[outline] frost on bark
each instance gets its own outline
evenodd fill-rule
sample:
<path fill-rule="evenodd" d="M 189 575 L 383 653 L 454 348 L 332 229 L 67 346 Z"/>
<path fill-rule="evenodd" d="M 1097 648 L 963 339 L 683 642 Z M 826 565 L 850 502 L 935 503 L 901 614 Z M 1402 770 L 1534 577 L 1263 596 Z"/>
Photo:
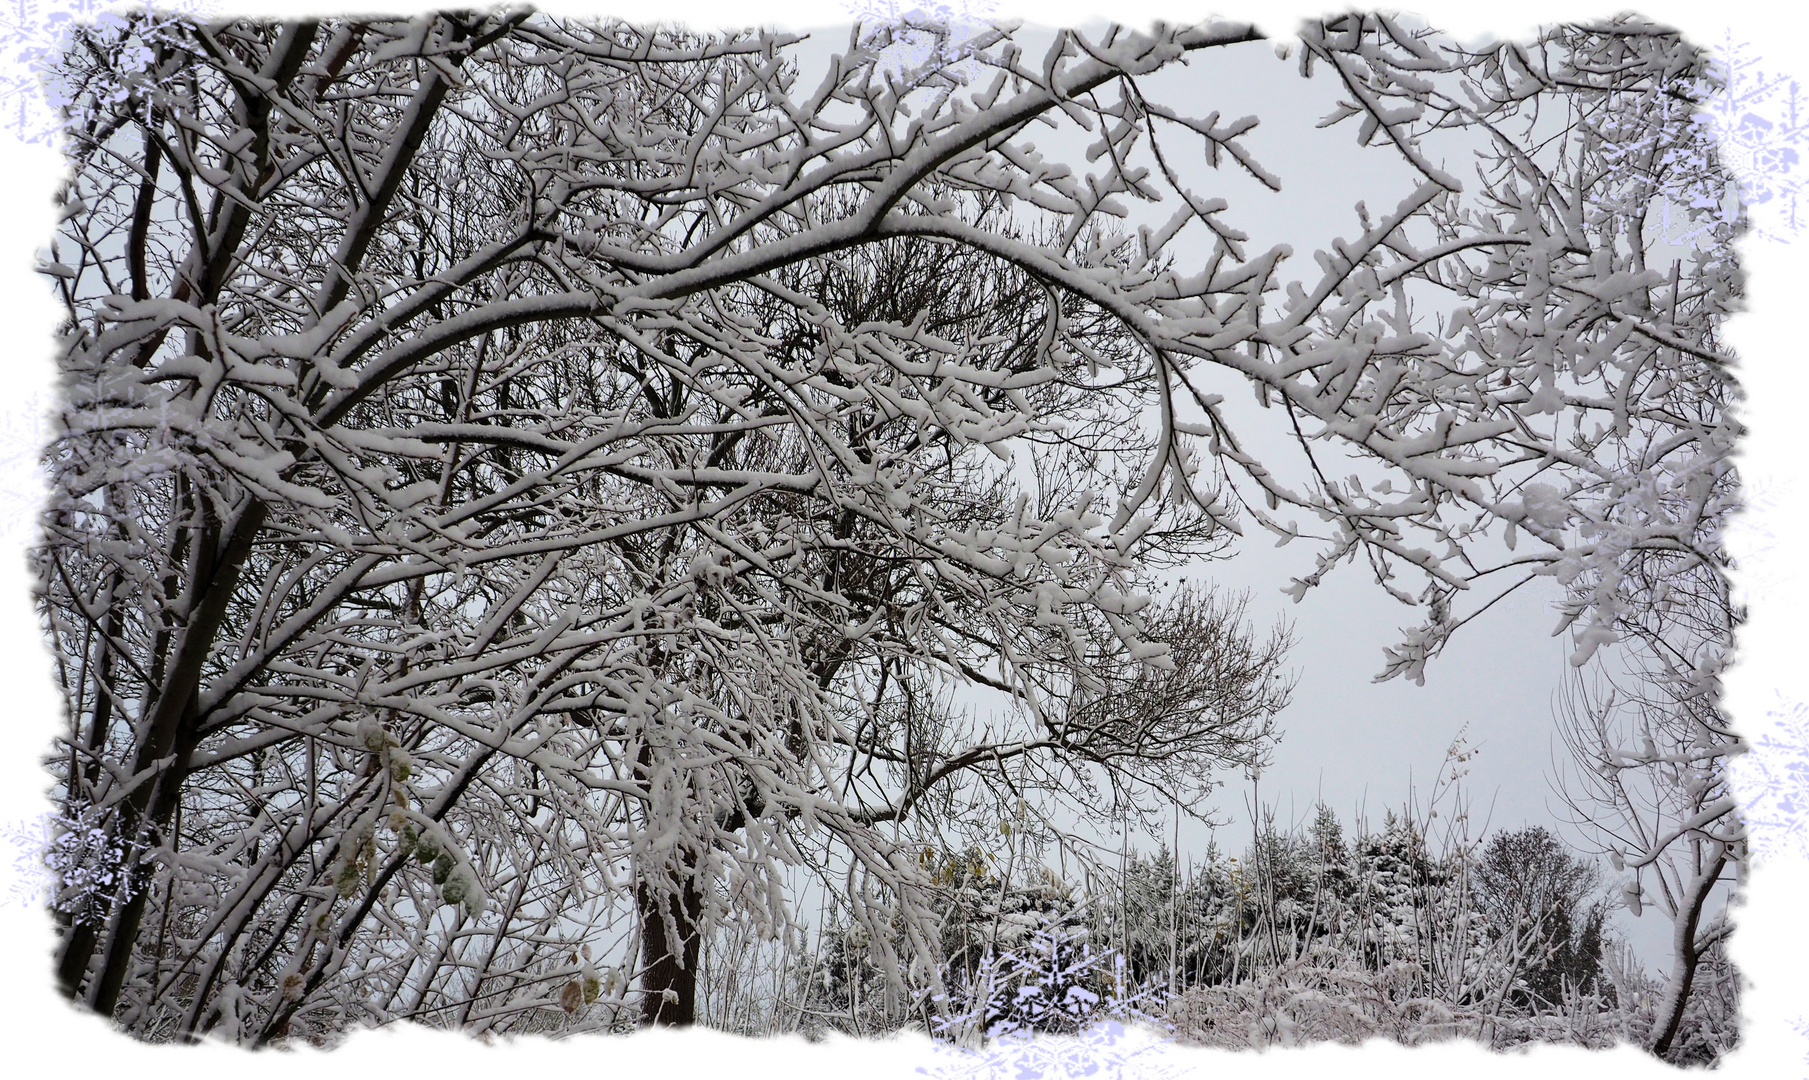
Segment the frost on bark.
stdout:
<path fill-rule="evenodd" d="M 1695 54 L 1672 35 L 1628 21 L 1548 37 L 1556 70 L 1507 47 L 1468 54 L 1384 18 L 1347 16 L 1302 32 L 1302 70 L 1337 81 L 1342 119 L 1419 178 L 1393 208 L 1368 209 L 1296 279 L 1176 166 L 1183 156 L 1279 185 L 1238 139 L 1255 125 L 1155 99 L 1148 76 L 1256 40 L 1232 23 L 1061 33 L 1033 55 L 1010 28 L 984 31 L 954 65 L 885 70 L 861 37 L 807 79 L 782 33 L 687 34 L 517 12 L 272 23 L 128 23 L 80 35 L 69 57 L 72 177 L 48 269 L 68 314 L 59 355 L 66 390 L 38 573 L 71 720 L 55 774 L 68 826 L 84 839 L 65 874 L 58 972 L 64 989 L 147 1039 L 212 1033 L 253 1043 L 405 1017 L 454 1026 L 537 1030 L 578 1007 L 663 1020 L 691 1015 L 695 931 L 739 920 L 767 937 L 796 928 L 785 876 L 833 866 L 893 990 L 928 968 L 939 929 L 917 847 L 964 804 L 1067 798 L 1086 814 L 1205 796 L 1219 767 L 1256 761 L 1286 692 L 1282 636 L 1256 638 L 1233 603 L 1205 592 L 1161 594 L 1161 573 L 1259 529 L 1322 551 L 1295 597 L 1359 555 L 1387 594 L 1424 610 L 1384 673 L 1416 677 L 1456 627 L 1538 574 L 1572 583 L 1579 661 L 1664 605 L 1635 574 L 1663 558 L 1720 573 L 1702 529 L 1731 499 L 1728 359 L 1713 335 L 1738 283 L 1726 257 L 1651 265 L 1630 232 L 1645 174 L 1597 167 L 1629 141 L 1587 119 L 1598 89 L 1654 103 Z M 1468 129 L 1484 148 L 1460 180 L 1424 149 L 1446 129 Z M 953 684 L 984 688 L 1007 706 L 987 722 L 945 707 Z M 1568 141 L 1533 143 L 1511 120 L 1563 104 Z M 1046 124 L 1092 140 L 1071 163 L 1035 146 Z M 593 937 L 623 965 L 604 972 L 572 944 Z"/>

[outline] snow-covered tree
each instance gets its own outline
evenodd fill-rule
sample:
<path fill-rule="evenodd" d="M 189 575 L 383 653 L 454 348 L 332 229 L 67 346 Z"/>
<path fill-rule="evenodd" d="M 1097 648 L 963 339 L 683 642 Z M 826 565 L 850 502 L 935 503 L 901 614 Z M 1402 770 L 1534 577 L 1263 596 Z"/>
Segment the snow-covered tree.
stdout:
<path fill-rule="evenodd" d="M 1510 992 L 1519 1004 L 1530 1004 L 1534 999 L 1548 1006 L 1561 1005 L 1568 994 L 1588 992 L 1600 987 L 1605 905 L 1594 897 L 1599 872 L 1566 849 L 1548 830 L 1535 826 L 1494 835 L 1477 857 L 1475 901 L 1494 939 L 1524 937 L 1526 944 L 1508 950 L 1513 969 Z"/>
<path fill-rule="evenodd" d="M 261 1039 L 275 1037 L 324 984 L 364 964 L 366 920 L 392 924 L 441 900 L 475 920 L 520 871 L 483 872 L 549 845 L 602 896 L 627 879 L 640 913 L 641 1007 L 648 1020 L 685 1023 L 693 1013 L 698 943 L 728 897 L 784 921 L 777 871 L 799 861 L 799 836 L 827 832 L 875 887 L 907 905 L 909 951 L 928 955 L 921 875 L 878 826 L 904 817 L 951 775 L 995 770 L 1030 752 L 1079 757 L 1117 783 L 1139 774 L 1203 783 L 1210 765 L 1252 740 L 1278 702 L 1273 652 L 1216 648 L 1240 630 L 1203 601 L 1138 615 L 1141 556 L 1217 542 L 1209 517 L 1164 512 L 1112 543 L 1089 508 L 1132 466 L 1119 454 L 1087 467 L 1087 439 L 1135 399 L 1104 373 L 1129 337 L 1082 296 L 1067 301 L 989 252 L 875 232 L 766 261 L 802 238 L 837 236 L 863 213 L 868 169 L 898 158 L 864 54 L 838 60 L 838 94 L 866 103 L 874 126 L 825 151 L 789 111 L 796 74 L 775 34 L 709 40 L 514 15 L 375 23 L 162 27 L 157 77 L 119 99 L 104 66 L 86 73 L 96 131 L 82 132 L 72 196 L 68 428 L 53 454 L 63 480 L 46 561 L 53 625 L 95 668 L 70 674 L 80 760 L 70 775 L 70 815 L 133 842 L 119 887 L 65 898 L 64 985 L 112 1013 L 129 976 L 140 997 L 122 1018 L 161 1031 L 173 986 L 193 988 L 174 1031 L 208 1029 L 219 983 L 261 993 Z M 925 672 L 992 685 L 1023 700 L 1028 728 L 961 732 L 911 700 Z M 193 934 L 144 947 L 156 863 L 167 880 L 205 880 Z M 1053 475 L 1022 480 L 984 452 L 1057 427 L 1079 409 L 1069 455 L 1035 459 Z M 651 266 L 724 269 L 648 307 L 633 294 Z M 784 178 L 759 131 L 848 179 Z M 711 181 L 674 217 L 699 153 L 743 175 L 738 193 Z M 541 901 L 492 915 L 540 923 L 595 915 Z M 967 226 L 1010 240 L 997 212 L 974 204 Z M 916 170 L 925 197 L 949 182 L 932 168 Z M 87 40 L 97 56 L 136 41 Z M 1100 496 L 1057 487 L 1093 477 Z M 656 156 L 655 181 L 630 158 Z"/>
<path fill-rule="evenodd" d="M 1671 969 L 1645 1038 L 1659 1056 L 1705 1060 L 1727 1047 L 1729 978 L 1717 979 L 1704 1004 L 1725 1014 L 1719 1031 L 1685 1052 L 1674 1048 L 1691 1003 L 1699 959 L 1721 964 L 1719 946 L 1731 929 L 1726 905 L 1747 861 L 1747 836 L 1727 781 L 1727 762 L 1745 746 L 1720 706 L 1720 682 L 1742 614 L 1733 602 L 1723 532 L 1740 496 L 1731 450 L 1741 429 L 1733 411 L 1740 395 L 1719 342 L 1720 323 L 1739 303 L 1740 275 L 1727 222 L 1735 184 L 1718 159 L 1712 131 L 1691 112 L 1715 87 L 1715 73 L 1704 55 L 1669 37 L 1624 37 L 1596 27 L 1573 27 L 1546 36 L 1537 70 L 1554 58 L 1577 74 L 1570 99 L 1577 112 L 1574 164 L 1553 172 L 1557 182 L 1579 188 L 1599 176 L 1591 204 L 1604 240 L 1630 252 L 1637 266 L 1664 265 L 1667 217 L 1713 222 L 1691 252 L 1670 254 L 1668 290 L 1652 294 L 1673 334 L 1646 338 L 1619 361 L 1632 376 L 1621 393 L 1640 397 L 1644 414 L 1663 420 L 1650 428 L 1616 414 L 1611 428 L 1578 440 L 1603 466 L 1603 482 L 1591 509 L 1567 511 L 1580 540 L 1612 555 L 1558 574 L 1567 587 L 1566 625 L 1592 611 L 1582 642 L 1616 643 L 1602 661 L 1581 672 L 1560 710 L 1559 727 L 1574 767 L 1561 781 L 1575 824 L 1622 874 L 1622 902 L 1637 918 L 1648 903 L 1673 922 Z"/>
<path fill-rule="evenodd" d="M 1235 605 L 1200 591 L 1153 599 L 1161 569 L 1218 549 L 1251 525 L 1323 548 L 1295 596 L 1361 554 L 1387 593 L 1427 609 L 1387 670 L 1415 677 L 1455 627 L 1536 574 L 1574 583 L 1580 659 L 1663 602 L 1629 584 L 1643 559 L 1707 567 L 1698 528 L 1728 483 L 1725 363 L 1713 331 L 1736 282 L 1726 262 L 1656 269 L 1594 187 L 1625 190 L 1592 163 L 1610 143 L 1588 120 L 1600 50 L 1621 56 L 1608 93 L 1643 92 L 1694 54 L 1674 37 L 1630 21 L 1550 37 L 1558 77 L 1534 76 L 1515 47 L 1469 54 L 1384 17 L 1348 16 L 1305 30 L 1300 58 L 1339 80 L 1342 116 L 1417 172 L 1416 190 L 1319 254 L 1317 275 L 1285 276 L 1286 248 L 1255 249 L 1181 162 L 1196 155 L 1278 185 L 1238 140 L 1256 121 L 1192 116 L 1153 96 L 1151 75 L 1256 38 L 1231 24 L 1057 33 L 1039 59 L 1006 27 L 898 73 L 858 31 L 823 71 L 802 71 L 792 36 L 762 31 L 701 35 L 517 12 L 276 23 L 129 22 L 79 35 L 67 61 L 72 175 L 48 272 L 66 305 L 63 409 L 40 578 L 70 717 L 56 775 L 72 835 L 58 967 L 65 990 L 149 1038 L 215 1032 L 252 1042 L 400 1016 L 533 1027 L 604 1006 L 667 1024 L 694 1018 L 702 941 L 734 917 L 768 937 L 792 927 L 785 875 L 800 866 L 835 875 L 893 996 L 910 973 L 933 981 L 940 921 L 920 849 L 958 806 L 1058 796 L 1097 816 L 1204 797 L 1219 767 L 1252 763 L 1286 694 L 1281 638 L 1255 638 Z M 1579 172 L 1547 170 L 1510 120 L 1550 102 L 1578 104 Z M 1487 134 L 1470 193 L 1426 149 L 1448 129 Z M 1094 139 L 1082 159 L 1058 161 L 1031 141 L 1039 124 Z M 998 695 L 988 721 L 946 705 L 956 683 Z M 1254 424 L 1289 439 L 1293 457 L 1258 455 Z M 1270 411 L 1244 415 L 1217 391 L 1236 387 Z"/>

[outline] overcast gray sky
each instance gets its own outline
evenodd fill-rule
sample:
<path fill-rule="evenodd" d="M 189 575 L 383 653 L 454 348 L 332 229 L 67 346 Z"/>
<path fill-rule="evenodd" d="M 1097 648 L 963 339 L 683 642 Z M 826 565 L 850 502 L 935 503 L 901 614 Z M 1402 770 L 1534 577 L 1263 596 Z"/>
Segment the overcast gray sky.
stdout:
<path fill-rule="evenodd" d="M 1527 587 L 1460 631 L 1447 652 L 1429 667 L 1423 688 L 1401 680 L 1372 684 L 1383 663 L 1383 649 L 1424 616 L 1386 596 L 1361 564 L 1341 567 L 1296 605 L 1280 589 L 1313 569 L 1314 545 L 1305 538 L 1278 550 L 1270 536 L 1252 525 L 1229 559 L 1202 566 L 1193 576 L 1252 594 L 1250 613 L 1260 631 L 1282 617 L 1292 623 L 1297 641 L 1290 659 L 1300 678 L 1293 704 L 1280 717 L 1285 739 L 1262 783 L 1262 800 L 1307 813 L 1320 797 L 1347 817 L 1365 805 L 1374 817 L 1405 800 L 1412 781 L 1428 787 L 1459 731 L 1479 750 L 1466 781 L 1480 816 L 1494 802 L 1493 826 L 1553 823 L 1546 806 L 1553 695 L 1568 668 L 1566 638 L 1553 638 L 1555 585 Z M 1260 163 L 1283 181 L 1281 193 L 1272 192 L 1235 166 L 1207 169 L 1194 146 L 1177 143 L 1168 153 L 1201 195 L 1227 199 L 1224 221 L 1250 235 L 1246 249 L 1252 256 L 1280 243 L 1295 249 L 1282 276 L 1317 277 L 1313 252 L 1360 231 L 1353 205 L 1364 199 L 1374 213 L 1383 214 L 1418 186 L 1418 179 L 1389 148 L 1357 146 L 1353 125 L 1315 128 L 1338 94 L 1330 78 L 1301 79 L 1296 62 L 1278 59 L 1270 42 L 1218 48 L 1144 82 L 1150 98 L 1203 115 L 1217 110 L 1222 122 L 1257 114 L 1262 123 L 1242 140 Z M 1300 463 L 1290 435 L 1279 426 L 1281 414 L 1256 408 L 1242 376 L 1226 371 L 1209 389 L 1224 391 L 1241 435 L 1280 471 Z M 1080 165 L 1087 135 L 1033 129 L 1029 135 L 1049 157 Z M 1159 226 L 1173 208 L 1134 205 L 1127 229 L 1146 221 Z M 1209 254 L 1196 237 L 1194 248 L 1178 248 L 1183 273 Z M 1240 810 L 1248 789 L 1230 794 L 1227 808 Z M 823 48 L 839 48 L 846 36 L 823 34 Z M 1030 38 L 1024 48 L 1034 56 L 1044 45 Z"/>

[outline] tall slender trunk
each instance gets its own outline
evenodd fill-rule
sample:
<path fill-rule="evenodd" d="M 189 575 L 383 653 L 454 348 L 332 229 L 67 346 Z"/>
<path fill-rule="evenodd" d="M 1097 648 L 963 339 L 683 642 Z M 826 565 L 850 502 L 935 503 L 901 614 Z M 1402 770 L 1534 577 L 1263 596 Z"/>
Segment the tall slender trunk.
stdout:
<path fill-rule="evenodd" d="M 1727 853 L 1724 847 L 1707 870 L 1697 875 L 1686 894 L 1680 898 L 1683 906 L 1676 916 L 1674 939 L 1674 970 L 1654 1021 L 1652 1053 L 1662 1058 L 1669 1054 L 1681 1025 L 1701 956 L 1695 940 L 1703 909 L 1727 862 Z"/>
<path fill-rule="evenodd" d="M 78 766 L 72 756 L 64 815 L 70 826 L 75 828 L 84 811 L 92 805 L 106 739 L 112 724 L 115 642 L 121 639 L 123 629 L 118 594 L 124 576 L 116 569 L 109 577 L 105 608 L 107 612 L 98 644 L 99 657 L 92 676 L 84 671 L 83 682 L 91 682 L 95 690 L 92 717 L 85 741 L 86 759 Z M 73 998 L 80 988 L 101 929 L 110 916 L 106 896 L 76 896 L 73 909 L 57 908 L 58 920 L 63 923 L 64 945 L 58 958 L 57 982 L 65 996 Z M 79 713 L 79 696 L 86 691 L 86 685 L 77 687 Z"/>
<path fill-rule="evenodd" d="M 191 616 L 181 633 L 176 652 L 139 740 L 132 773 L 141 778 L 161 767 L 154 779 L 143 779 L 120 802 L 109 838 L 122 853 L 120 893 L 105 933 L 72 935 L 59 959 L 59 977 L 73 995 L 98 952 L 100 968 L 87 987 L 87 1001 L 97 1011 L 109 1016 L 116 1007 L 147 904 L 153 868 L 148 859 L 174 814 L 186 776 L 185 765 L 198 738 L 192 707 L 202 680 L 204 663 L 223 624 L 241 570 L 268 511 L 264 502 L 251 500 L 222 539 L 218 525 L 205 521 L 191 549 L 190 580 L 196 582 Z"/>
<path fill-rule="evenodd" d="M 132 773 L 141 778 L 156 765 L 165 770 L 122 799 L 108 835 L 122 857 L 117 894 L 104 933 L 91 921 L 69 934 L 58 960 L 58 979 L 67 994 L 76 997 L 99 952 L 99 970 L 86 987 L 88 1004 L 105 1015 L 114 1012 L 148 900 L 152 868 L 145 858 L 179 804 L 184 764 L 194 741 L 192 707 L 201 679 L 202 667 L 218 633 L 251 542 L 264 522 L 268 509 L 260 499 L 250 499 L 227 534 L 225 546 L 218 546 L 220 531 L 204 496 L 196 495 L 193 505 L 203 518 L 190 545 L 189 529 L 178 529 L 173 565 L 179 565 L 186 546 L 192 592 L 189 618 L 167 677 L 155 661 L 150 690 L 157 695 L 139 738 Z M 214 212 L 226 208 L 223 221 L 210 215 L 209 236 L 197 238 L 184 274 L 172 286 L 172 296 L 208 303 L 216 299 L 233 264 L 252 213 L 242 202 L 218 194 Z M 248 190 L 254 190 L 271 169 L 269 123 L 276 99 L 265 91 L 235 101 L 235 115 L 253 136 L 250 152 L 256 174 Z M 288 26 L 260 73 L 281 88 L 299 71 L 314 35 L 316 24 L 302 21 Z M 142 229 L 130 237 L 134 295 L 149 292 L 143 269 Z M 133 362 L 142 366 L 164 341 L 161 332 L 143 342 Z M 161 633 L 156 658 L 162 660 Z"/>
<path fill-rule="evenodd" d="M 636 885 L 637 909 L 640 917 L 643 962 L 641 1016 L 644 1026 L 691 1026 L 696 1019 L 703 897 L 695 856 L 688 854 L 682 859 L 683 869 L 668 870 L 669 886 L 663 889 L 645 875 Z"/>

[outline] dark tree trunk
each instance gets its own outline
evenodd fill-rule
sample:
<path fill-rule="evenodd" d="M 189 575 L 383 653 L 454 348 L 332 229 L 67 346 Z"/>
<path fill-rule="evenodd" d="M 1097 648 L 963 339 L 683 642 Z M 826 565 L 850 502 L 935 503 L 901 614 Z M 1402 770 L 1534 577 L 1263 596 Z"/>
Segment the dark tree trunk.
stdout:
<path fill-rule="evenodd" d="M 641 1013 L 643 1026 L 689 1026 L 696 1022 L 698 970 L 701 947 L 702 890 L 695 870 L 696 858 L 688 855 L 683 861 L 687 872 L 669 871 L 667 888 L 658 888 L 644 876 L 635 889 L 641 925 L 643 971 Z"/>

